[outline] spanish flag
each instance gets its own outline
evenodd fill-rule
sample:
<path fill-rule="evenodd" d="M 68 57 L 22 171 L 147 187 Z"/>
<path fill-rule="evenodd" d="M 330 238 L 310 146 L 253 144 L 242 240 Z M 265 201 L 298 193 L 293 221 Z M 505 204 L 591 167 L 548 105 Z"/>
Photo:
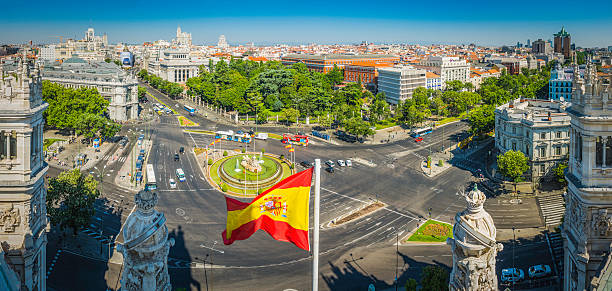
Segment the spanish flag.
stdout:
<path fill-rule="evenodd" d="M 227 212 L 227 222 L 226 229 L 222 234 L 224 244 L 228 245 L 237 240 L 245 240 L 261 228 L 277 240 L 291 242 L 305 250 L 309 250 L 308 234 L 309 224 L 309 197 L 313 168 L 292 175 L 281 181 L 255 198 L 250 204 L 226 197 Z"/>

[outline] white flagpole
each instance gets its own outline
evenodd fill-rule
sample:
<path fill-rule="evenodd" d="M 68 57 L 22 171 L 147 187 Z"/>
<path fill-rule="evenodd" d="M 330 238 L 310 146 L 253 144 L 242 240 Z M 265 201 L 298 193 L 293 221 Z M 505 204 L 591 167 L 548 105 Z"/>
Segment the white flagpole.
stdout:
<path fill-rule="evenodd" d="M 312 291 L 318 291 L 318 270 L 319 248 L 319 218 L 320 196 L 320 179 L 321 159 L 315 159 L 315 170 L 314 168 L 315 175 L 314 208 L 314 215 L 313 238 L 313 246 L 312 250 L 313 258 L 312 281 Z"/>

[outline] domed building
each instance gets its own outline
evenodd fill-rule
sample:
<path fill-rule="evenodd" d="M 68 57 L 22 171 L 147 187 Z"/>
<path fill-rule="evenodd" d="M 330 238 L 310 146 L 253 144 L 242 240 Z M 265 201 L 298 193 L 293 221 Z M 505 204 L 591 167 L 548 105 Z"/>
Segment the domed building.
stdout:
<path fill-rule="evenodd" d="M 449 238 L 447 242 L 451 247 L 453 254 L 453 268 L 450 277 L 449 286 L 449 290 L 497 290 L 497 277 L 495 271 L 495 265 L 497 252 L 502 250 L 502 245 L 496 242 L 496 229 L 492 218 L 489 213 L 482 208 L 487 196 L 475 187 L 468 193 L 463 195 L 467 202 L 467 208 L 455 216 L 455 222 L 453 230 L 453 235 L 454 239 Z"/>

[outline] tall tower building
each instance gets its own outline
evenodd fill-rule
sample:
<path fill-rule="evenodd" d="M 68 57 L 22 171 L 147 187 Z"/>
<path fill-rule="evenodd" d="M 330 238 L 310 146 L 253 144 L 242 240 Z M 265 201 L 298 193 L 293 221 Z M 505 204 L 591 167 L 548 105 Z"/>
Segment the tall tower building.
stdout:
<path fill-rule="evenodd" d="M 563 54 L 565 58 L 569 58 L 571 54 L 571 38 L 570 34 L 565 31 L 564 27 L 562 27 L 561 31 L 557 32 L 559 33 L 554 34 L 554 52 Z"/>
<path fill-rule="evenodd" d="M 220 35 L 218 41 L 217 47 L 222 48 L 220 49 L 225 49 L 229 47 L 229 46 L 224 35 Z"/>
<path fill-rule="evenodd" d="M 612 101 L 610 79 L 597 78 L 595 65 L 589 59 L 583 79 L 579 74 L 574 74 L 572 105 L 567 111 L 571 118 L 571 135 L 569 165 L 566 174 L 568 185 L 567 200 L 563 228 L 564 254 L 564 290 L 589 290 L 593 278 L 598 276 L 610 253 L 612 245 Z M 574 59 L 574 71 L 578 72 L 578 67 Z"/>
<path fill-rule="evenodd" d="M 47 239 L 46 233 L 47 219 L 45 202 L 46 198 L 46 190 L 44 186 L 44 180 L 48 167 L 42 157 L 43 135 L 43 112 L 49 105 L 42 100 L 42 80 L 38 62 L 32 69 L 25 52 L 19 63 L 17 70 L 9 75 L 5 74 L 0 66 L 0 182 L 0 243 L 5 260 L 18 276 L 22 290 L 46 290 L 45 267 L 45 258 Z"/>

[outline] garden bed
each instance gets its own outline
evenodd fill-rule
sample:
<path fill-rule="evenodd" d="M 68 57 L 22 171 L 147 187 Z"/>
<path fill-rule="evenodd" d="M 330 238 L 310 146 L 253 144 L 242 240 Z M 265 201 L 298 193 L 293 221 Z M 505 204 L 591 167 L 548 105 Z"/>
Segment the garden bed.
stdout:
<path fill-rule="evenodd" d="M 447 238 L 453 238 L 452 229 L 453 231 L 453 226 L 447 223 L 429 219 L 413 233 L 405 242 L 445 242 Z"/>
<path fill-rule="evenodd" d="M 386 206 L 387 205 L 379 201 L 368 205 L 367 206 L 344 217 L 336 221 L 333 221 L 332 225 L 337 226 L 354 220 L 370 214 L 377 210 L 382 208 Z"/>
<path fill-rule="evenodd" d="M 183 127 L 192 127 L 199 126 L 198 124 L 190 120 L 183 116 L 179 116 L 178 118 L 180 126 Z"/>

